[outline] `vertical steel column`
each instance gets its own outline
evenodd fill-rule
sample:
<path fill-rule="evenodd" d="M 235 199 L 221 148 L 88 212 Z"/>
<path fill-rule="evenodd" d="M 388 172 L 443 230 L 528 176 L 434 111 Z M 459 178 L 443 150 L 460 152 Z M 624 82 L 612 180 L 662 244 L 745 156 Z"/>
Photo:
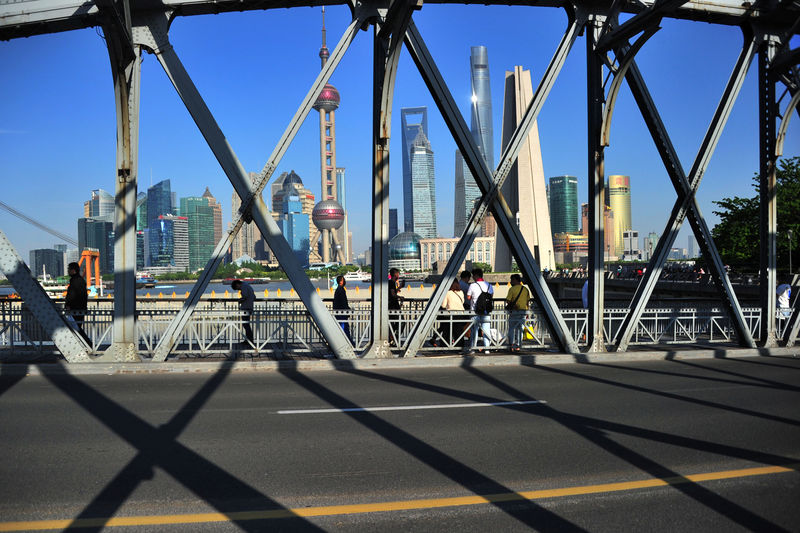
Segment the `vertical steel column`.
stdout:
<path fill-rule="evenodd" d="M 760 45 L 758 56 L 758 78 L 760 173 L 759 177 L 760 223 L 760 273 L 761 337 L 764 347 L 777 347 L 776 322 L 776 292 L 777 224 L 776 169 L 776 132 L 777 104 L 775 100 L 775 86 L 777 81 L 772 73 L 771 64 L 777 50 L 778 40 L 776 36 L 768 35 Z"/>
<path fill-rule="evenodd" d="M 141 67 L 139 46 L 133 46 L 133 55 L 130 54 L 130 40 L 128 36 L 120 36 L 117 31 L 105 31 L 112 68 L 116 106 L 117 128 L 117 169 L 114 229 L 115 234 L 114 253 L 114 304 L 113 343 L 100 360 L 139 361 L 135 316 L 136 310 L 136 218 L 140 82 Z"/>
<path fill-rule="evenodd" d="M 588 159 L 589 237 L 589 271 L 588 290 L 589 306 L 586 332 L 589 352 L 606 352 L 603 325 L 604 297 L 604 230 L 603 226 L 605 198 L 604 159 L 604 147 L 602 143 L 602 131 L 604 100 L 603 77 L 603 61 L 596 48 L 605 19 L 603 15 L 591 14 L 586 29 L 587 91 Z"/>
<path fill-rule="evenodd" d="M 260 174 L 253 195 L 260 195 L 311 109 L 316 100 L 354 38 L 362 21 L 355 18 L 345 32 L 324 66 L 284 132 Z M 221 239 L 198 280 L 193 287 L 189 297 L 185 300 L 183 308 L 170 323 L 154 351 L 153 361 L 164 361 L 172 350 L 180 334 L 183 330 L 198 302 L 222 261 L 234 238 L 249 216 L 245 217 L 241 211 L 234 214 L 232 225 Z M 249 202 L 242 202 L 242 209 L 249 205 Z"/>
<path fill-rule="evenodd" d="M 41 285 L 35 280 L 30 271 L 4 233 L 0 230 L 0 271 L 6 276 L 23 300 L 25 306 L 33 315 L 36 320 L 42 327 L 68 362 L 90 362 L 87 348 L 80 336 L 68 326 L 52 299 L 47 295 Z"/>
<path fill-rule="evenodd" d="M 249 211 L 260 232 L 275 255 L 331 350 L 338 358 L 354 358 L 353 348 L 340 326 L 334 319 L 315 290 L 260 196 L 254 194 L 255 188 L 248 178 L 244 169 L 168 40 L 165 27 L 157 27 L 153 32 L 156 42 L 153 49 L 159 61 L 234 188 L 242 200 L 242 213 Z"/>
<path fill-rule="evenodd" d="M 365 354 L 364 358 L 391 358 L 392 354 L 389 348 L 390 335 L 389 326 L 388 297 L 389 181 L 389 151 L 391 127 L 391 115 L 397 69 L 405 32 L 411 17 L 412 4 L 404 0 L 395 0 L 389 11 L 383 14 L 383 22 L 375 21 L 373 47 L 373 178 L 372 258 L 373 278 L 371 325 L 371 344 Z"/>
<path fill-rule="evenodd" d="M 410 53 L 469 168 L 484 197 L 490 197 L 494 194 L 495 182 L 485 160 L 480 154 L 476 142 L 469 129 L 421 36 L 412 22 L 409 26 L 406 36 L 406 42 Z M 538 266 L 502 194 L 498 191 L 491 201 L 490 207 L 495 217 L 499 230 L 513 252 L 522 273 L 530 282 L 534 293 L 542 309 L 548 329 L 561 350 L 567 352 L 574 353 L 578 351 L 576 343 L 570 334 L 556 303 L 549 290 Z"/>
<path fill-rule="evenodd" d="M 570 12 L 570 24 L 547 68 L 520 123 L 502 155 L 501 160 L 494 174 L 494 183 L 489 193 L 483 195 L 473 212 L 462 235 L 446 265 L 441 283 L 437 286 L 426 307 L 424 314 L 416 324 L 403 356 L 414 357 L 427 337 L 434 323 L 442 302 L 451 284 L 458 274 L 458 270 L 472 245 L 485 215 L 498 193 L 509 173 L 527 136 L 559 74 L 572 47 L 585 22 L 583 15 L 578 21 Z"/>

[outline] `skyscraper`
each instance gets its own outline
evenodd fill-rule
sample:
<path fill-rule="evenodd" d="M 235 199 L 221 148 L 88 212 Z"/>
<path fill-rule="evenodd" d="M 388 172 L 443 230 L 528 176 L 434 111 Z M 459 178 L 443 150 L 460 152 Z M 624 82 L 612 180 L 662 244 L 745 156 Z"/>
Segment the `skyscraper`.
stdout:
<path fill-rule="evenodd" d="M 95 218 L 108 216 L 113 217 L 115 205 L 115 199 L 113 195 L 102 189 L 91 190 L 91 198 L 88 202 L 88 217 L 92 217 Z M 108 218 L 108 221 L 113 221 L 113 218 Z"/>
<path fill-rule="evenodd" d="M 537 123 L 535 121 L 503 186 L 502 191 L 509 204 L 510 209 L 516 216 L 518 226 L 539 267 L 553 269 L 555 265 L 552 236 Z M 533 97 L 530 72 L 516 65 L 513 72 L 506 71 L 502 131 L 502 141 L 504 150 L 510 141 L 528 106 Z M 495 260 L 494 271 L 511 271 L 511 251 L 502 235 L 499 231 L 496 237 Z"/>
<path fill-rule="evenodd" d="M 352 254 L 352 250 L 350 242 L 352 235 L 349 230 L 348 209 L 346 197 L 346 169 L 343 167 L 336 167 L 336 179 L 337 195 L 338 201 L 345 213 L 345 217 L 343 225 L 338 231 L 338 241 L 341 245 L 346 263 L 351 263 L 353 259 Z"/>
<path fill-rule="evenodd" d="M 145 192 L 140 192 L 137 197 L 136 218 L 136 230 L 139 231 L 146 229 L 148 221 L 147 216 L 147 196 Z"/>
<path fill-rule="evenodd" d="M 411 147 L 410 154 L 410 163 L 413 192 L 413 210 L 412 215 L 413 227 L 412 231 L 422 238 L 433 238 L 438 237 L 436 213 L 434 158 L 430 143 L 423 132 L 419 131 Z"/>
<path fill-rule="evenodd" d="M 64 253 L 55 249 L 35 249 L 30 251 L 30 260 L 29 265 L 31 273 L 34 277 L 40 277 L 45 273 L 50 277 L 54 278 L 63 275 L 64 267 L 63 261 L 64 259 Z"/>
<path fill-rule="evenodd" d="M 427 107 L 401 108 L 401 127 L 403 183 L 404 231 L 413 231 L 414 223 L 414 187 L 412 182 L 411 165 L 411 149 L 414 142 L 420 132 L 424 133 L 426 140 L 428 134 L 427 111 Z M 419 117 L 415 122 L 411 119 L 415 117 Z"/>
<path fill-rule="evenodd" d="M 300 265 L 305 266 L 309 264 L 310 228 L 310 216 L 302 212 L 302 205 L 300 197 L 293 194 L 285 197 L 278 222 L 279 227 L 295 255 Z"/>
<path fill-rule="evenodd" d="M 207 199 L 208 203 L 212 210 L 213 216 L 213 239 L 215 247 L 222 237 L 222 206 L 210 192 L 209 188 L 207 186 L 202 196 Z"/>
<path fill-rule="evenodd" d="M 214 212 L 207 197 L 185 197 L 180 199 L 180 216 L 187 218 L 189 265 L 190 272 L 204 268 L 213 253 L 216 243 L 214 239 Z"/>
<path fill-rule="evenodd" d="M 551 177 L 549 180 L 550 202 L 550 213 L 551 229 L 553 234 L 560 233 L 579 233 L 579 214 L 577 180 L 575 176 L 563 176 Z"/>
<path fill-rule="evenodd" d="M 165 179 L 148 188 L 146 202 L 147 228 L 149 232 L 149 261 L 145 264 L 156 266 L 160 266 L 164 259 L 159 257 L 160 252 L 159 243 L 163 240 L 159 232 L 162 226 L 157 221 L 161 215 L 169 215 L 173 214 L 172 207 L 172 196 L 170 179 Z"/>
<path fill-rule="evenodd" d="M 396 208 L 389 208 L 389 239 L 391 239 L 398 234 L 398 212 Z"/>
<path fill-rule="evenodd" d="M 114 234 L 113 225 L 111 221 L 100 218 L 80 218 L 78 221 L 78 232 L 79 252 L 89 249 L 99 250 L 100 256 L 99 264 L 100 268 L 102 274 L 113 273 Z"/>
<path fill-rule="evenodd" d="M 454 216 L 454 237 L 460 237 L 463 233 L 474 206 L 475 200 L 481 196 L 480 190 L 470 171 L 464 160 L 460 151 L 456 150 L 455 155 Z"/>
<path fill-rule="evenodd" d="M 493 123 L 489 70 L 488 69 L 488 52 L 485 46 L 471 47 L 470 63 L 471 95 L 471 131 L 480 152 L 490 170 L 494 172 Z M 463 232 L 470 216 L 476 199 L 481 196 L 480 190 L 463 158 L 460 152 L 456 150 L 455 159 L 455 184 L 454 191 L 455 195 L 454 216 L 454 236 L 460 236 Z"/>
<path fill-rule="evenodd" d="M 189 263 L 188 218 L 170 214 L 160 215 L 154 223 L 157 227 L 157 232 L 158 240 L 155 244 L 151 243 L 151 248 L 155 247 L 157 252 L 153 266 L 162 267 L 171 267 L 179 271 L 188 271 Z M 149 227 L 151 239 L 154 233 Z"/>
<path fill-rule="evenodd" d="M 256 241 L 260 238 L 260 234 L 254 222 L 250 222 L 242 225 L 239 231 L 234 238 L 231 248 L 232 250 L 232 260 L 235 261 L 244 256 L 254 259 L 256 255 Z M 241 199 L 235 190 L 233 190 L 231 199 L 232 213 L 237 213 L 241 206 Z M 251 171 L 248 175 L 251 183 L 255 184 L 258 174 Z"/>
<path fill-rule="evenodd" d="M 471 99 L 472 103 L 471 110 L 471 131 L 482 154 L 490 170 L 494 171 L 493 123 L 490 83 L 488 64 L 488 52 L 486 46 L 475 46 L 471 48 L 470 63 L 470 70 L 472 94 Z"/>
<path fill-rule="evenodd" d="M 632 229 L 631 206 L 630 177 L 623 175 L 610 175 L 608 179 L 608 205 L 614 211 L 615 225 L 615 239 L 616 247 L 618 252 L 624 250 L 623 233 Z"/>

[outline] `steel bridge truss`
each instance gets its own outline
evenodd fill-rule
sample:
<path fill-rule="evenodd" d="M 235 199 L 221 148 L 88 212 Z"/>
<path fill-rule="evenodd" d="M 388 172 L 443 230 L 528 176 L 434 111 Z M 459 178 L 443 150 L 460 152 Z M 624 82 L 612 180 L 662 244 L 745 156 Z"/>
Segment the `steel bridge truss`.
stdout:
<path fill-rule="evenodd" d="M 330 352 L 337 358 L 415 356 L 431 333 L 444 295 L 465 259 L 485 215 L 491 211 L 524 276 L 530 281 L 546 332 L 562 352 L 578 353 L 579 347 L 512 215 L 501 189 L 578 36 L 585 36 L 587 81 L 590 304 L 584 333 L 589 351 L 626 350 L 643 326 L 643 315 L 683 221 L 687 218 L 701 251 L 708 260 L 720 300 L 741 346 L 755 347 L 749 317 L 743 313 L 695 196 L 752 61 L 758 56 L 761 226 L 761 338 L 766 347 L 795 343 L 800 325 L 797 309 L 778 337 L 775 318 L 776 220 L 775 169 L 790 121 L 800 102 L 799 52 L 788 44 L 800 27 L 800 8 L 796 3 L 668 0 L 584 2 L 518 0 L 511 4 L 565 9 L 568 25 L 496 170 L 488 168 L 412 17 L 422 6 L 422 0 L 348 0 L 353 18 L 254 182 L 250 180 L 169 40 L 169 27 L 174 17 L 221 12 L 344 3 L 241 0 L 139 0 L 134 4 L 128 0 L 26 0 L 0 4 L 0 40 L 100 25 L 106 38 L 114 82 L 117 123 L 117 165 L 115 227 L 115 292 L 111 346 L 102 356 L 89 357 L 85 343 L 34 280 L 7 239 L 0 232 L 0 266 L 67 361 L 139 361 L 136 315 L 135 271 L 136 259 L 135 233 L 141 57 L 143 50 L 156 56 L 243 204 L 184 304 L 151 351 L 153 361 L 164 361 L 175 347 L 226 251 L 245 222 L 254 222 L 288 276 Z M 262 200 L 262 192 L 322 90 L 360 30 L 373 29 L 373 192 L 372 245 L 373 287 L 369 320 L 370 343 L 356 351 L 312 286 Z M 394 84 L 403 45 L 408 50 L 482 194 L 429 302 L 410 328 L 411 333 L 399 352 L 391 352 L 388 303 L 389 151 Z M 627 82 L 677 194 L 671 214 L 647 269 L 613 338 L 606 338 L 604 302 L 603 209 L 605 201 L 604 149 L 609 146 L 613 111 L 622 82 Z M 684 170 L 634 58 L 666 16 L 742 27 L 743 45 L 688 175 Z M 620 23 L 620 13 L 634 15 Z"/>

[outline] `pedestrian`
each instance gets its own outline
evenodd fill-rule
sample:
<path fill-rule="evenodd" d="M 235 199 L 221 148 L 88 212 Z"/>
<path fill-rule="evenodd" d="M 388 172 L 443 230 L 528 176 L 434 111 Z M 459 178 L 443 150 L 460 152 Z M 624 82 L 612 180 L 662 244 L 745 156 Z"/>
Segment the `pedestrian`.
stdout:
<path fill-rule="evenodd" d="M 464 297 L 459 280 L 454 280 L 441 305 L 441 308 L 448 311 L 464 311 Z M 439 331 L 439 335 L 449 346 L 453 341 L 455 331 L 461 333 L 464 329 L 463 322 L 454 318 L 452 313 L 448 313 L 447 316 L 448 321 L 440 322 Z M 434 338 L 434 347 L 438 344 Z"/>
<path fill-rule="evenodd" d="M 83 325 L 88 305 L 87 286 L 85 280 L 80 274 L 80 265 L 76 262 L 71 262 L 68 266 L 68 273 L 70 277 L 64 304 L 65 310 L 70 311 L 68 315 L 72 317 L 77 331 L 90 346 L 92 344 L 90 339 L 83 329 Z"/>
<path fill-rule="evenodd" d="M 233 290 L 240 291 L 240 297 L 238 303 L 239 308 L 242 312 L 241 318 L 245 334 L 247 341 L 240 343 L 244 346 L 250 345 L 254 347 L 254 339 L 252 329 L 250 323 L 252 314 L 254 309 L 255 295 L 251 285 L 241 280 L 237 279 L 232 282 L 231 286 Z"/>
<path fill-rule="evenodd" d="M 460 275 L 459 285 L 463 295 L 464 299 L 464 310 L 469 310 L 469 303 L 467 299 L 467 294 L 469 290 L 471 276 L 472 276 L 471 272 L 464 270 Z"/>
<path fill-rule="evenodd" d="M 337 288 L 334 294 L 333 305 L 333 310 L 350 310 L 346 290 L 345 288 L 346 282 L 344 275 L 338 275 L 336 279 L 337 284 Z M 336 318 L 351 344 L 353 344 L 353 340 L 351 336 L 349 322 L 348 323 L 349 316 L 346 314 L 336 314 L 335 317 Z"/>
<path fill-rule="evenodd" d="M 481 268 L 477 268 L 472 271 L 473 282 L 470 286 L 467 295 L 467 299 L 470 306 L 470 310 L 475 314 L 472 318 L 471 337 L 470 348 L 467 353 L 473 352 L 477 344 L 477 339 L 478 331 L 483 332 L 484 353 L 489 354 L 488 350 L 491 340 L 490 316 L 492 311 L 494 290 L 487 282 L 483 280 L 483 272 Z"/>
<path fill-rule="evenodd" d="M 510 312 L 508 329 L 512 352 L 520 352 L 522 342 L 524 325 L 527 319 L 528 305 L 530 298 L 530 292 L 522 283 L 520 274 L 511 274 L 510 279 L 511 286 L 506 297 L 506 310 Z"/>
<path fill-rule="evenodd" d="M 388 300 L 388 306 L 390 318 L 390 345 L 399 346 L 400 342 L 400 311 L 402 307 L 403 298 L 400 294 L 402 284 L 399 278 L 401 272 L 396 268 L 391 268 L 390 272 Z M 394 313 L 394 318 L 391 317 Z"/>
<path fill-rule="evenodd" d="M 790 303 L 791 293 L 791 285 L 788 283 L 782 283 L 776 287 L 776 305 L 778 309 L 778 314 L 779 318 L 789 318 L 791 315 L 791 307 Z"/>

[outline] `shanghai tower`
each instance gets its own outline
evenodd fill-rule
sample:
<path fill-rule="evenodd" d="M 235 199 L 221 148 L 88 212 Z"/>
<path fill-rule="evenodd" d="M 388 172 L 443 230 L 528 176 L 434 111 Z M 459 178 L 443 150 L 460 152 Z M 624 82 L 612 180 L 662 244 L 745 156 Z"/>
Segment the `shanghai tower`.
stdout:
<path fill-rule="evenodd" d="M 492 109 L 489 70 L 488 71 L 488 52 L 486 46 L 472 46 L 470 57 L 471 99 L 471 131 L 480 152 L 492 172 L 495 168 L 494 163 Z M 454 236 L 460 236 L 463 232 L 473 208 L 475 201 L 480 195 L 480 190 L 466 165 L 460 152 L 456 150 L 455 195 L 454 218 Z"/>

